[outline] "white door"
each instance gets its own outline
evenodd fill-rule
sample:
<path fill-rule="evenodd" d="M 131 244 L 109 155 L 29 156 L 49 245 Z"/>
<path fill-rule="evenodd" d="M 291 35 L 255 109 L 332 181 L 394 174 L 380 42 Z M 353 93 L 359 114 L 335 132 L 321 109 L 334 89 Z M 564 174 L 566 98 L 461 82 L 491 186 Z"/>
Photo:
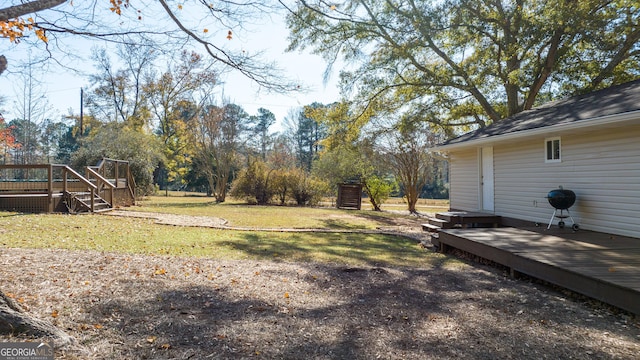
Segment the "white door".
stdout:
<path fill-rule="evenodd" d="M 494 172 L 493 151 L 493 147 L 481 147 L 481 169 L 480 180 L 481 210 L 494 212 Z"/>

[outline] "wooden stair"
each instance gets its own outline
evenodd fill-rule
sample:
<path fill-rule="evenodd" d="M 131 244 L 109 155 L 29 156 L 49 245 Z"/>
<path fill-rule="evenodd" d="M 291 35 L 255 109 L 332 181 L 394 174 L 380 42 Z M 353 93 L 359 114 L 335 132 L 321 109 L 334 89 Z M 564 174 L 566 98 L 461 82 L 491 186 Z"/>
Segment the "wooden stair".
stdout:
<path fill-rule="evenodd" d="M 434 217 L 428 217 L 427 222 L 421 225 L 423 230 L 429 232 L 431 236 L 431 242 L 436 247 L 440 247 L 439 237 L 439 233 L 442 229 L 465 228 L 492 227 L 500 227 L 500 216 L 492 214 L 477 212 L 455 211 L 451 211 L 449 212 L 444 212 L 436 213 Z"/>
<path fill-rule="evenodd" d="M 91 203 L 92 199 L 91 192 L 65 192 L 64 196 L 66 205 L 69 212 L 73 214 L 82 213 L 89 213 L 93 212 L 96 213 L 109 211 L 113 209 L 111 204 L 103 198 L 96 194 L 93 196 L 93 209 L 92 211 Z"/>

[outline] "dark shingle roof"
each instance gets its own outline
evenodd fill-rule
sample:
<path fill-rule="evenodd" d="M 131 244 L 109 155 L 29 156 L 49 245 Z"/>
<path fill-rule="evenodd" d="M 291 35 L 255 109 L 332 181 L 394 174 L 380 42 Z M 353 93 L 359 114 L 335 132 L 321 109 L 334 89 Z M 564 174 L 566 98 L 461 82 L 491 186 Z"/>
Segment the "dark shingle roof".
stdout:
<path fill-rule="evenodd" d="M 475 140 L 485 139 L 490 137 L 541 128 L 553 125 L 560 125 L 579 122 L 632 111 L 640 110 L 640 79 L 583 95 L 547 103 L 539 107 L 525 111 L 485 127 L 450 140 L 440 145 L 450 145 Z"/>

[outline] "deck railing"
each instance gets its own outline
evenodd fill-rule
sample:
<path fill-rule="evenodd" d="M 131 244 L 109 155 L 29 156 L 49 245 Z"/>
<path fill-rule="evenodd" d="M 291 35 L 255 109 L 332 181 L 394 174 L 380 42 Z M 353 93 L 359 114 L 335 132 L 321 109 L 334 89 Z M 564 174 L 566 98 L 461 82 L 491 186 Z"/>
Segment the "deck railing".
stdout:
<path fill-rule="evenodd" d="M 65 165 L 51 165 L 54 166 L 62 166 L 62 172 L 63 186 L 62 193 L 64 194 L 72 192 L 69 187 L 68 175 L 71 175 L 84 186 L 86 186 L 86 188 L 90 194 L 90 208 L 91 212 L 95 212 L 95 198 L 98 191 L 98 186 L 94 184 L 88 179 L 87 179 L 69 167 Z"/>
<path fill-rule="evenodd" d="M 98 174 L 114 186 L 113 191 L 115 191 L 117 195 L 117 199 L 113 199 L 116 203 L 124 205 L 135 205 L 135 182 L 131 172 L 130 165 L 128 161 L 107 158 L 103 158 L 98 164 L 97 166 L 87 167 L 87 177 L 91 179 L 96 176 L 90 173 Z"/>
<path fill-rule="evenodd" d="M 94 196 L 98 187 L 66 165 L 50 164 L 34 164 L 32 165 L 0 165 L 0 206 L 4 209 L 15 209 L 20 211 L 39 212 L 52 212 L 60 210 L 59 206 L 65 193 L 77 192 L 89 192 Z"/>
<path fill-rule="evenodd" d="M 135 184 L 127 161 L 108 159 L 104 159 L 95 167 L 87 167 L 85 177 L 68 166 L 56 164 L 8 165 L 0 165 L 0 209 L 30 212 L 46 212 L 65 211 L 69 194 L 78 193 L 85 193 L 90 196 L 90 212 L 95 210 L 96 195 L 103 199 L 112 207 L 122 205 L 127 206 L 135 204 Z"/>

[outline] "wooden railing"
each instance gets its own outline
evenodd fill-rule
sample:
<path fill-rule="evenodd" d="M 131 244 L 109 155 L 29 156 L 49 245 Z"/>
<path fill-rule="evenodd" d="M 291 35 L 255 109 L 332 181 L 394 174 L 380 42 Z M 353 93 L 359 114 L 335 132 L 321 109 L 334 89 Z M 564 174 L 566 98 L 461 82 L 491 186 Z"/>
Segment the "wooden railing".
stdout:
<path fill-rule="evenodd" d="M 114 185 L 114 191 L 118 194 L 116 199 L 113 200 L 117 203 L 121 203 L 124 205 L 135 205 L 135 182 L 131 172 L 130 165 L 128 161 L 104 158 L 95 166 L 91 167 L 87 167 L 87 177 L 91 179 L 92 177 L 89 172 L 90 170 L 95 174 L 101 175 L 103 179 Z"/>
<path fill-rule="evenodd" d="M 21 204 L 16 204 L 18 200 L 8 201 L 10 207 L 18 208 L 24 211 L 41 212 L 39 211 L 52 212 L 56 210 L 59 200 L 65 193 L 80 192 L 89 192 L 94 197 L 98 188 L 93 183 L 66 165 L 50 164 L 37 164 L 35 165 L 0 165 L 0 196 L 4 198 L 20 198 Z"/>
<path fill-rule="evenodd" d="M 95 177 L 95 182 L 97 194 L 107 201 L 109 204 L 114 205 L 114 189 L 117 187 L 91 168 L 87 167 L 87 177 L 91 182 Z"/>
<path fill-rule="evenodd" d="M 94 185 L 91 181 L 87 179 L 69 167 L 65 165 L 52 165 L 55 166 L 61 166 L 62 168 L 63 189 L 62 191 L 64 194 L 71 193 L 68 184 L 68 175 L 70 174 L 84 185 L 86 186 L 90 195 L 90 211 L 93 212 L 95 211 L 95 200 L 98 189 L 98 186 Z"/>
<path fill-rule="evenodd" d="M 135 183 L 127 161 L 108 159 L 104 159 L 95 167 L 87 167 L 85 177 L 66 165 L 50 164 L 20 165 L 0 165 L 0 210 L 13 210 L 29 212 L 44 212 L 65 211 L 65 204 L 68 211 L 73 194 L 84 193 L 88 195 L 86 205 L 92 213 L 96 210 L 95 203 L 96 198 L 101 202 L 100 206 L 127 206 L 135 204 Z"/>

